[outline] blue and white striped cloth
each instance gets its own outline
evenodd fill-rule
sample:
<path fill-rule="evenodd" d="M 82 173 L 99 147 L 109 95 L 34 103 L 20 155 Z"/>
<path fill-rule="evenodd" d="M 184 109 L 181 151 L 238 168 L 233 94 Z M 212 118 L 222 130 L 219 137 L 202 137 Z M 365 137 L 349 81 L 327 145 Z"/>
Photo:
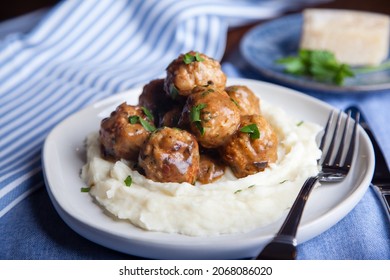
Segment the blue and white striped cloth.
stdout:
<path fill-rule="evenodd" d="M 146 82 L 163 74 L 168 63 L 179 54 L 191 50 L 197 50 L 217 59 L 221 58 L 224 52 L 228 27 L 256 20 L 269 18 L 285 11 L 318 1 L 310 0 L 265 0 L 261 1 L 211 0 L 184 1 L 168 0 L 105 0 L 72 0 L 61 2 L 46 15 L 32 31 L 26 34 L 17 33 L 11 34 L 0 41 L 0 217 L 35 190 L 43 186 L 40 155 L 43 142 L 50 130 L 68 115 L 97 100 Z"/>

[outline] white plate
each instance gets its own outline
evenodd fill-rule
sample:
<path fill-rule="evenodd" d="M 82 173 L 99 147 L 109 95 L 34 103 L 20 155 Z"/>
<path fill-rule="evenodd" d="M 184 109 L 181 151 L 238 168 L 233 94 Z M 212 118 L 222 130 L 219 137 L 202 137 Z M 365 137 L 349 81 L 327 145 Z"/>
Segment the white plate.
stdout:
<path fill-rule="evenodd" d="M 74 230 L 86 238 L 103 246 L 122 252 L 141 257 L 159 259 L 231 259 L 248 258 L 256 255 L 279 228 L 282 220 L 269 226 L 243 234 L 224 235 L 219 237 L 192 237 L 175 234 L 170 234 L 144 231 L 125 221 L 115 220 L 105 214 L 99 206 L 94 203 L 90 195 L 79 190 L 85 185 L 79 176 L 81 168 L 85 161 L 83 142 L 89 133 L 98 130 L 102 118 L 108 116 L 111 111 L 122 102 L 126 101 L 130 104 L 137 104 L 141 89 L 139 88 L 112 97 L 90 106 L 71 116 L 54 128 L 45 141 L 43 152 L 43 167 L 47 189 L 54 206 L 64 221 Z M 349 213 L 362 197 L 368 187 L 373 174 L 374 158 L 371 142 L 363 130 L 359 128 L 359 137 L 360 143 L 357 157 L 353 165 L 351 173 L 343 183 L 318 188 L 314 190 L 308 202 L 298 233 L 298 244 L 306 241 L 327 230 Z M 328 114 L 333 108 L 329 105 L 304 94 L 282 87 L 258 81 L 242 79 L 231 79 L 227 82 L 231 84 L 247 85 L 263 99 L 284 109 L 295 118 L 318 123 L 323 125 L 326 121 Z"/>

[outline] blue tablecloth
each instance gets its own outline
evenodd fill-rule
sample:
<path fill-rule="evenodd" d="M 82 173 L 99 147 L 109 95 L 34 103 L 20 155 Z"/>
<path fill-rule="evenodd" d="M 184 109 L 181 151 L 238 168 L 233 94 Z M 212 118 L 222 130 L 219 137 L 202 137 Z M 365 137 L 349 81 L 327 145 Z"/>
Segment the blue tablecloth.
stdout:
<path fill-rule="evenodd" d="M 183 20 L 184 25 L 179 25 L 169 38 L 179 42 L 170 53 L 162 46 L 153 51 L 152 59 L 141 62 L 133 59 L 132 54 L 138 51 L 136 43 L 138 39 L 152 46 L 164 30 L 157 30 L 149 37 L 139 37 L 126 33 L 124 27 L 135 28 L 139 22 L 133 22 L 133 16 L 142 12 L 146 19 L 142 21 L 147 31 L 170 21 L 154 22 L 156 14 L 161 11 L 139 1 L 116 1 L 114 6 L 102 1 L 65 1 L 44 15 L 44 20 L 32 28 L 5 36 L 5 28 L 0 24 L 0 74 L 0 134 L 0 259 L 131 259 L 135 257 L 116 252 L 93 243 L 78 235 L 63 222 L 54 209 L 44 188 L 39 156 L 44 138 L 53 126 L 66 116 L 91 102 L 127 88 L 143 83 L 161 74 L 169 60 L 191 47 L 220 59 L 223 54 L 227 28 L 233 24 L 241 24 L 246 21 L 271 17 L 287 8 L 270 9 L 266 1 L 248 1 L 240 8 L 250 10 L 256 8 L 263 13 L 247 13 L 243 17 L 229 16 L 229 9 L 237 9 L 233 0 L 216 14 L 205 14 L 204 5 L 221 5 L 221 0 L 197 1 L 200 12 L 189 21 Z M 390 225 L 380 204 L 372 189 L 368 189 L 362 200 L 344 219 L 322 234 L 299 246 L 299 259 L 390 259 Z M 376 134 L 388 160 L 390 159 L 389 120 L 390 91 L 378 94 L 356 95 L 329 95 L 322 93 L 306 92 L 341 109 L 353 104 L 360 106 Z M 264 80 L 262 76 L 250 69 L 238 52 L 223 63 L 223 69 L 229 77 L 242 77 Z M 43 103 L 57 93 L 59 98 L 58 114 L 48 114 L 38 101 L 33 107 L 35 98 Z M 154 68 L 146 76 L 132 70 L 134 65 Z M 163 6 L 173 8 L 173 1 L 157 1 Z M 207 30 L 219 35 L 218 40 L 212 39 Z M 122 41 L 113 40 L 118 34 L 127 37 Z M 182 41 L 182 31 L 186 31 L 186 40 Z M 197 43 L 191 39 L 197 38 L 204 43 Z M 35 118 L 40 118 L 41 113 L 44 119 L 35 122 Z M 155 63 L 155 57 L 165 57 Z M 78 44 L 76 38 L 87 45 Z M 187 10 L 185 4 L 179 9 Z M 41 130 L 42 121 L 46 122 Z M 122 49 L 129 46 L 128 51 Z M 46 105 L 53 106 L 54 102 Z"/>

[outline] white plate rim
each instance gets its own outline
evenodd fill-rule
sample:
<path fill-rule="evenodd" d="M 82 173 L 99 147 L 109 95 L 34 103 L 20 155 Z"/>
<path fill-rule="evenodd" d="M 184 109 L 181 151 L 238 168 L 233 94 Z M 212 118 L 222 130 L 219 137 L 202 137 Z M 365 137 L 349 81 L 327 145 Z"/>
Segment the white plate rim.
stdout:
<path fill-rule="evenodd" d="M 63 174 L 53 172 L 53 164 L 58 163 L 53 158 L 53 153 L 62 153 L 56 145 L 57 137 L 69 132 L 62 132 L 63 127 L 80 120 L 80 116 L 87 114 L 92 110 L 98 112 L 109 107 L 118 105 L 118 101 L 125 99 L 130 95 L 139 94 L 141 89 L 135 89 L 113 96 L 93 104 L 70 116 L 55 127 L 49 134 L 45 141 L 42 153 L 43 170 L 46 186 L 51 200 L 62 219 L 74 230 L 86 238 L 103 246 L 125 253 L 147 258 L 166 259 L 230 259 L 247 258 L 255 255 L 273 235 L 269 234 L 261 236 L 255 232 L 217 237 L 205 238 L 190 237 L 161 233 L 153 233 L 147 232 L 141 235 L 137 233 L 141 230 L 136 229 L 137 234 L 119 233 L 116 231 L 99 225 L 76 212 L 60 194 L 64 187 L 59 184 L 57 178 Z M 298 234 L 298 243 L 304 242 L 327 230 L 344 217 L 353 209 L 363 196 L 369 186 L 374 170 L 374 157 L 372 145 L 364 130 L 359 127 L 359 133 L 360 145 L 365 152 L 366 170 L 358 185 L 347 194 L 341 203 L 317 217 L 307 221 L 303 218 Z M 290 103 L 294 101 L 297 103 L 310 104 L 318 109 L 329 112 L 334 109 L 331 105 L 299 92 L 280 86 L 264 82 L 246 79 L 228 79 L 228 83 L 246 85 L 253 88 L 271 92 L 262 94 L 271 98 L 271 93 L 290 96 Z M 76 147 L 66 147 L 71 153 Z M 310 205 L 308 204 L 306 211 L 310 214 Z M 91 202 L 90 207 L 99 207 Z M 118 222 L 112 220 L 113 225 Z M 241 242 L 231 242 L 237 240 Z"/>

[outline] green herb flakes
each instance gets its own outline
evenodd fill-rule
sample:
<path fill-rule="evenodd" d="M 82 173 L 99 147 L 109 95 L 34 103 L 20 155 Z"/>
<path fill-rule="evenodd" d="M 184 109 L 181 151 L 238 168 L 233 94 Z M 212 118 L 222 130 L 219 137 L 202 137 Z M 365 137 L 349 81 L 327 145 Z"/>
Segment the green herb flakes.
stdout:
<path fill-rule="evenodd" d="M 250 124 L 245 126 L 240 129 L 240 132 L 247 133 L 249 134 L 251 139 L 253 140 L 261 138 L 260 137 L 260 133 L 256 124 Z"/>
<path fill-rule="evenodd" d="M 234 194 L 235 194 L 239 193 L 243 191 L 242 189 L 239 189 L 235 191 Z M 254 187 L 256 185 L 251 185 L 246 188 L 249 189 L 250 189 Z"/>
<path fill-rule="evenodd" d="M 86 193 L 90 191 L 90 187 L 83 187 L 79 190 L 82 192 Z"/>
<path fill-rule="evenodd" d="M 197 105 L 192 107 L 190 111 L 190 118 L 192 122 L 200 122 L 200 111 L 205 108 L 206 108 L 206 104 L 202 103 L 201 103 Z"/>
<path fill-rule="evenodd" d="M 197 51 L 195 55 L 195 60 L 199 62 L 205 61 L 204 60 Z"/>
<path fill-rule="evenodd" d="M 174 84 L 170 84 L 169 89 L 169 91 L 171 98 L 175 100 L 178 96 L 179 95 L 179 91 L 175 86 Z"/>
<path fill-rule="evenodd" d="M 196 61 L 199 62 L 200 62 L 204 61 L 204 57 L 203 59 L 197 51 L 194 56 L 190 53 L 185 54 L 183 57 L 183 61 L 185 64 L 189 64 Z"/>
<path fill-rule="evenodd" d="M 144 113 L 148 118 L 150 121 L 154 121 L 154 118 L 152 114 L 149 109 L 148 109 L 145 107 L 141 107 Z"/>
<path fill-rule="evenodd" d="M 139 117 L 139 116 L 133 115 L 135 116 L 130 116 L 129 115 L 128 120 L 130 124 L 135 124 L 140 123 L 146 130 L 150 132 L 154 132 L 156 129 L 156 127 L 152 124 L 151 124 L 147 121 L 142 118 Z"/>
<path fill-rule="evenodd" d="M 201 124 L 200 114 L 202 109 L 206 108 L 206 104 L 202 103 L 192 107 L 190 111 L 190 119 L 192 123 L 193 121 L 195 125 L 199 130 L 202 136 L 203 134 L 204 136 L 204 129 L 202 125 Z"/>
<path fill-rule="evenodd" d="M 205 132 L 204 128 L 201 124 L 200 122 L 195 122 L 195 126 L 197 127 L 200 132 L 201 136 L 203 136 Z"/>
<path fill-rule="evenodd" d="M 325 50 L 314 50 L 300 49 L 297 56 L 291 56 L 277 60 L 276 63 L 285 65 L 285 72 L 299 76 L 307 76 L 317 81 L 335 84 L 340 86 L 344 83 L 344 79 L 348 77 L 354 77 L 354 74 L 349 65 L 338 62 L 333 53 Z"/>
<path fill-rule="evenodd" d="M 305 121 L 301 121 L 296 124 L 297 126 L 301 126 L 304 122 Z"/>
<path fill-rule="evenodd" d="M 239 108 L 241 108 L 237 101 L 235 99 L 231 98 L 229 99 Z"/>
<path fill-rule="evenodd" d="M 129 115 L 128 120 L 130 124 L 134 124 L 138 123 L 138 121 L 139 117 L 135 115 L 134 116 L 130 116 Z"/>
<path fill-rule="evenodd" d="M 147 121 L 141 118 L 139 118 L 139 121 L 144 128 L 148 131 L 150 132 L 154 132 L 156 129 L 156 127 L 152 124 L 151 124 Z"/>
<path fill-rule="evenodd" d="M 125 185 L 128 187 L 130 187 L 132 183 L 132 178 L 129 174 L 129 177 L 128 175 L 124 181 Z"/>

